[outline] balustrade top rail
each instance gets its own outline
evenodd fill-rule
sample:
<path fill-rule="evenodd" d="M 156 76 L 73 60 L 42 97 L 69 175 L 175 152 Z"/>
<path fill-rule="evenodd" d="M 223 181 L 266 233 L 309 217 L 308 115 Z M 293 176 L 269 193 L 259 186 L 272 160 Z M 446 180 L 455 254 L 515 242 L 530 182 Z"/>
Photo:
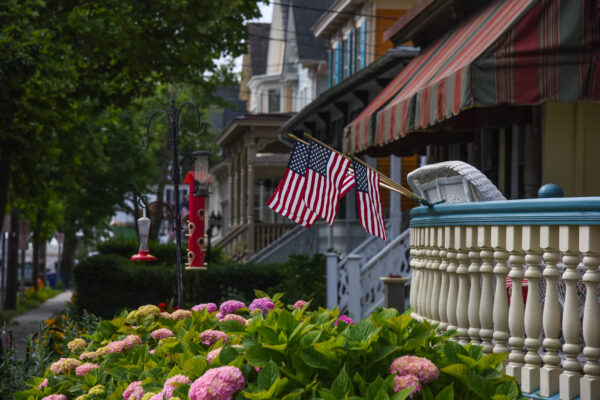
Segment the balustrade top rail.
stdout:
<path fill-rule="evenodd" d="M 600 197 L 576 197 L 574 198 L 530 199 L 448 204 L 440 204 L 430 208 L 424 206 L 413 208 L 410 213 L 411 218 L 410 227 L 442 226 L 451 225 L 463 226 L 482 225 L 600 225 Z"/>

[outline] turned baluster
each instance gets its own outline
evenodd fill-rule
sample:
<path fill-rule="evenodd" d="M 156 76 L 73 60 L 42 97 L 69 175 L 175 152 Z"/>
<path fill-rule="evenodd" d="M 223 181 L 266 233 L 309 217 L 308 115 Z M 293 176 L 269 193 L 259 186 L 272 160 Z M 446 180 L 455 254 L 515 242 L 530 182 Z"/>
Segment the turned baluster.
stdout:
<path fill-rule="evenodd" d="M 419 228 L 410 228 L 410 252 L 411 258 L 410 262 L 411 272 L 411 278 L 410 293 L 409 297 L 410 305 L 413 311 L 413 315 L 416 314 L 416 301 L 417 295 L 418 273 L 417 269 L 418 261 L 417 237 Z"/>
<path fill-rule="evenodd" d="M 541 256 L 540 239 L 540 231 L 539 226 L 524 226 L 522 230 L 523 234 L 523 249 L 526 251 L 525 260 L 527 267 L 525 275 L 528 281 L 528 288 L 527 299 L 525 309 L 525 329 L 526 335 L 525 344 L 527 352 L 524 358 L 525 364 L 522 369 L 522 391 L 529 394 L 539 388 L 540 380 L 540 376 L 541 358 L 538 352 L 541 345 L 539 338 L 541 332 L 542 316 L 539 295 L 539 282 L 542 276 L 540 269 Z"/>
<path fill-rule="evenodd" d="M 510 334 L 509 343 L 511 350 L 508 360 L 508 364 L 506 368 L 506 373 L 514 377 L 521 383 L 521 370 L 524 363 L 523 344 L 524 346 L 524 303 L 522 291 L 522 287 L 524 275 L 523 266 L 525 259 L 522 249 L 522 227 L 518 226 L 508 226 L 506 230 L 507 238 L 507 249 L 510 253 L 509 260 L 511 267 L 509 275 L 512 281 L 512 285 L 509 310 L 509 328 Z"/>
<path fill-rule="evenodd" d="M 427 228 L 421 228 L 419 238 L 420 243 L 419 258 L 419 281 L 418 300 L 417 298 L 419 320 L 423 320 L 426 316 L 425 304 L 426 292 L 426 276 L 427 254 Z"/>
<path fill-rule="evenodd" d="M 563 254 L 563 259 L 566 269 L 563 273 L 562 278 L 565 283 L 566 288 L 562 326 L 564 340 L 563 349 L 565 356 L 563 363 L 563 371 L 559 378 L 559 389 L 561 399 L 572 399 L 579 395 L 580 389 L 581 368 L 577 358 L 580 351 L 579 339 L 580 333 L 580 322 L 578 306 L 577 285 L 580 278 L 577 268 L 579 262 L 578 227 L 572 226 L 561 226 L 559 229 L 559 247 Z"/>
<path fill-rule="evenodd" d="M 494 249 L 494 258 L 496 261 L 493 271 L 496 281 L 494 297 L 493 316 L 494 329 L 493 336 L 495 342 L 493 350 L 494 353 L 508 353 L 509 350 L 507 344 L 509 336 L 508 331 L 508 298 L 506 288 L 506 277 L 509 271 L 507 265 L 508 253 L 506 250 L 506 226 L 492 226 L 491 231 L 492 246 Z M 506 366 L 506 359 L 503 363 L 504 367 Z"/>
<path fill-rule="evenodd" d="M 455 244 L 457 251 L 458 266 L 456 272 L 458 280 L 458 293 L 456 315 L 458 324 L 459 340 L 459 344 L 464 345 L 468 344 L 468 331 L 469 323 L 468 318 L 469 286 L 469 279 L 467 263 L 468 261 L 468 252 L 466 248 L 466 228 L 458 225 L 455 229 Z"/>
<path fill-rule="evenodd" d="M 456 316 L 458 292 L 458 280 L 456 272 L 457 266 L 457 252 L 455 246 L 455 232 L 454 227 L 450 227 L 446 232 L 446 241 L 448 264 L 447 272 L 449 284 L 447 306 L 446 310 L 448 321 L 447 330 L 456 330 L 458 327 L 457 316 Z M 458 341 L 457 337 L 453 337 L 452 341 Z"/>
<path fill-rule="evenodd" d="M 439 268 L 441 280 L 440 287 L 440 293 L 438 305 L 440 325 L 440 331 L 444 332 L 448 328 L 447 307 L 449 284 L 447 269 L 448 267 L 447 246 L 447 237 L 449 234 L 450 227 L 439 228 L 442 233 L 441 247 L 440 250 L 441 263 Z"/>
<path fill-rule="evenodd" d="M 423 267 L 424 273 L 424 281 L 423 300 L 422 298 L 423 306 L 423 316 L 431 323 L 431 310 L 432 288 L 433 278 L 432 280 L 433 246 L 431 233 L 434 228 L 428 226 L 425 230 L 425 241 L 426 245 L 425 254 L 425 263 Z"/>
<path fill-rule="evenodd" d="M 600 355 L 600 308 L 598 302 L 597 288 L 600 281 L 600 275 L 598 272 L 598 266 L 600 262 L 600 226 L 580 226 L 579 239 L 580 249 L 583 254 L 583 263 L 586 269 L 582 279 L 586 288 L 586 295 L 583 318 L 583 334 L 585 345 L 583 353 L 586 358 L 586 362 L 583 368 L 584 374 L 580 381 L 580 396 L 582 400 L 600 399 L 600 366 L 598 362 Z"/>
<path fill-rule="evenodd" d="M 544 337 L 543 344 L 545 351 L 543 357 L 544 365 L 540 371 L 540 394 L 548 398 L 558 392 L 559 387 L 558 383 L 560 372 L 560 358 L 558 354 L 560 347 L 560 313 L 558 297 L 558 280 L 560 273 L 557 264 L 561 258 L 559 250 L 558 236 L 559 228 L 556 226 L 542 226 L 540 229 L 540 245 L 543 250 L 543 259 L 546 265 L 543 274 L 546 284 L 546 292 L 544 301 L 543 318 L 543 323 Z"/>
<path fill-rule="evenodd" d="M 439 227 L 435 228 L 432 228 L 432 241 L 433 245 L 432 254 L 433 259 L 432 268 L 433 280 L 431 304 L 431 319 L 433 324 L 439 324 L 440 320 L 439 311 L 439 303 L 441 282 L 441 278 L 439 269 L 441 264 L 441 248 L 443 241 L 443 228 Z"/>
<path fill-rule="evenodd" d="M 468 301 L 468 335 L 472 343 L 476 345 L 481 345 L 480 334 L 480 323 L 479 312 L 481 296 L 480 279 L 480 253 L 477 240 L 477 227 L 466 227 L 466 246 L 469 250 L 468 255 L 470 262 L 468 269 L 468 275 L 470 282 L 470 289 Z"/>
<path fill-rule="evenodd" d="M 493 251 L 491 247 L 491 227 L 487 226 L 481 226 L 477 228 L 477 243 L 480 250 L 480 254 L 481 264 L 480 268 L 481 280 L 481 301 L 479 305 L 479 319 L 481 328 L 479 332 L 482 342 L 483 348 L 483 352 L 487 354 L 492 353 L 493 349 L 492 341 L 493 333 L 493 287 L 492 283 L 493 261 Z"/>

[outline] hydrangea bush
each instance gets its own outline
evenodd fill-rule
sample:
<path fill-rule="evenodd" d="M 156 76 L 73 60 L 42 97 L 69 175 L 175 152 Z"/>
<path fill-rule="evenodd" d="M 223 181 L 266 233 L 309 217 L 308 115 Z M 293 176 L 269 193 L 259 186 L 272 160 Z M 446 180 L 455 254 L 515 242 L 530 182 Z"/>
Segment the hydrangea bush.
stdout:
<path fill-rule="evenodd" d="M 313 309 L 304 300 L 284 307 L 278 294 L 270 298 L 260 291 L 250 307 L 234 302 L 226 302 L 219 307 L 202 305 L 173 315 L 157 312 L 154 306 L 144 306 L 129 313 L 125 312 L 112 320 L 101 321 L 93 333 L 84 335 L 69 346 L 70 352 L 47 369 L 43 375 L 29 381 L 30 389 L 15 394 L 16 399 L 111 400 L 145 400 L 314 399 L 336 400 L 345 398 L 386 399 L 479 399 L 510 400 L 520 398 L 521 392 L 515 380 L 501 373 L 501 363 L 506 355 L 483 355 L 479 346 L 461 346 L 450 339 L 451 333 L 438 335 L 429 323 L 421 323 L 392 309 L 377 310 L 368 320 L 357 322 L 335 310 Z"/>

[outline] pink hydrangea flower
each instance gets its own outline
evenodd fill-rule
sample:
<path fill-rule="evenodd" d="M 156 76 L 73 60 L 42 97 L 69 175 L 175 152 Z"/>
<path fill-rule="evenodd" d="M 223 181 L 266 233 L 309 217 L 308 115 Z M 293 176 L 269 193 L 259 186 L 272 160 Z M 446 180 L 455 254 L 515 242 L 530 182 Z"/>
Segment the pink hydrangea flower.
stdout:
<path fill-rule="evenodd" d="M 248 320 L 241 316 L 236 314 L 228 314 L 224 316 L 220 321 L 226 321 L 233 320 L 237 321 L 242 324 L 242 325 L 247 326 L 248 322 Z"/>
<path fill-rule="evenodd" d="M 421 382 L 426 383 L 438 379 L 440 373 L 438 368 L 431 361 L 426 358 L 408 355 L 407 355 L 394 359 L 390 367 L 390 373 L 400 375 L 398 376 L 409 375 L 416 376 Z"/>
<path fill-rule="evenodd" d="M 69 350 L 73 351 L 86 347 L 87 344 L 85 340 L 81 338 L 76 338 L 69 342 L 68 342 L 67 346 Z"/>
<path fill-rule="evenodd" d="M 200 338 L 203 344 L 209 346 L 213 344 L 218 342 L 220 339 L 224 344 L 227 340 L 227 334 L 221 331 L 209 329 L 205 331 L 200 334 Z"/>
<path fill-rule="evenodd" d="M 171 314 L 167 312 L 162 312 L 158 315 L 160 315 L 160 317 L 168 319 L 171 319 Z"/>
<path fill-rule="evenodd" d="M 175 310 L 171 315 L 171 319 L 176 320 L 178 320 L 190 318 L 192 317 L 191 311 L 187 310 Z"/>
<path fill-rule="evenodd" d="M 306 304 L 309 304 L 305 301 L 303 300 L 299 300 L 295 302 L 293 306 L 295 309 L 299 309 L 303 308 Z"/>
<path fill-rule="evenodd" d="M 191 381 L 186 375 L 179 374 L 167 379 L 163 387 L 163 392 L 166 396 L 167 400 L 173 397 L 173 393 L 176 388 L 181 385 L 186 385 L 191 383 Z"/>
<path fill-rule="evenodd" d="M 341 321 L 349 325 L 353 325 L 354 323 L 354 321 L 349 317 L 345 315 L 341 315 L 334 323 L 334 327 L 338 325 L 338 321 Z"/>
<path fill-rule="evenodd" d="M 418 393 L 420 391 L 421 387 L 419 380 L 416 376 L 409 374 L 408 375 L 398 376 L 398 375 L 394 377 L 393 386 L 394 391 L 397 392 L 412 387 L 413 389 L 409 395 L 410 398 L 412 398 L 414 394 Z"/>
<path fill-rule="evenodd" d="M 98 365 L 97 364 L 89 363 L 85 363 L 75 368 L 77 369 L 76 370 L 76 375 L 80 376 L 84 376 L 96 369 L 98 369 Z"/>
<path fill-rule="evenodd" d="M 82 352 L 79 357 L 81 359 L 79 360 L 90 359 L 95 359 L 99 357 L 101 355 L 97 352 Z"/>
<path fill-rule="evenodd" d="M 198 312 L 204 309 L 209 313 L 212 313 L 216 311 L 217 309 L 217 307 L 215 303 L 201 303 L 203 304 L 199 304 L 192 307 L 192 310 Z"/>
<path fill-rule="evenodd" d="M 141 339 L 139 336 L 135 335 L 129 335 L 123 340 L 125 348 L 126 349 L 130 349 L 137 345 L 141 345 L 142 343 Z"/>
<path fill-rule="evenodd" d="M 67 400 L 66 396 L 63 394 L 51 394 L 53 395 L 46 396 L 41 399 L 42 400 Z"/>
<path fill-rule="evenodd" d="M 230 366 L 225 366 L 208 370 L 199 378 L 194 381 L 191 386 L 189 392 L 189 400 L 231 400 L 234 394 L 245 387 L 245 381 L 242 373 L 238 368 Z"/>
<path fill-rule="evenodd" d="M 46 377 L 39 385 L 37 389 L 39 391 L 41 391 L 45 386 L 46 388 L 48 384 L 48 380 Z"/>
<path fill-rule="evenodd" d="M 222 347 L 211 351 L 208 353 L 206 358 L 209 365 L 219 356 L 223 348 Z"/>
<path fill-rule="evenodd" d="M 81 362 L 75 359 L 71 358 L 60 358 L 59 360 L 51 364 L 50 369 L 51 373 L 52 372 L 56 375 L 65 373 L 73 370 L 81 364 Z"/>
<path fill-rule="evenodd" d="M 155 350 L 153 349 L 151 350 L 149 350 L 150 355 L 151 354 L 154 354 L 155 352 Z"/>
<path fill-rule="evenodd" d="M 265 297 L 263 298 L 258 298 L 253 300 L 249 307 L 250 311 L 258 310 L 262 310 L 263 314 L 267 314 L 269 310 L 274 309 L 274 304 L 269 298 Z"/>
<path fill-rule="evenodd" d="M 230 300 L 223 302 L 220 306 L 220 311 L 223 315 L 235 313 L 238 309 L 246 307 L 245 303 L 235 300 Z"/>
<path fill-rule="evenodd" d="M 141 381 L 135 381 L 130 383 L 123 393 L 123 399 L 126 400 L 141 400 L 144 394 L 144 392 Z"/>
<path fill-rule="evenodd" d="M 161 328 L 153 331 L 152 330 L 151 336 L 156 340 L 167 338 L 174 336 L 174 333 L 170 330 L 166 328 Z"/>

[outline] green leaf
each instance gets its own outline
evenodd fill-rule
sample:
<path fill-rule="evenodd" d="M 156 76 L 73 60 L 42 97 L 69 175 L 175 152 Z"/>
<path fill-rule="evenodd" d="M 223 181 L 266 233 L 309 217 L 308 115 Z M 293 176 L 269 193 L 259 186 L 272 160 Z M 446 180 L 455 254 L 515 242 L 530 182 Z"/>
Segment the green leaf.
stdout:
<path fill-rule="evenodd" d="M 374 400 L 388 400 L 390 399 L 388 393 L 387 395 L 387 391 L 385 389 L 381 388 L 377 393 L 375 397 L 374 396 Z"/>
<path fill-rule="evenodd" d="M 204 372 L 207 366 L 207 364 L 205 360 L 197 356 L 196 357 L 189 359 L 183 363 L 183 370 L 193 377 L 197 377 L 201 376 Z M 153 368 L 156 369 L 158 368 Z"/>
<path fill-rule="evenodd" d="M 477 368 L 478 366 L 479 371 L 483 371 L 488 368 L 496 368 L 501 362 L 507 358 L 508 353 L 492 353 L 483 356 L 477 363 Z"/>
<path fill-rule="evenodd" d="M 269 350 L 265 349 L 258 345 L 253 345 L 246 353 L 246 358 L 251 365 L 260 367 L 264 368 L 271 359 L 270 355 Z"/>
<path fill-rule="evenodd" d="M 454 394 L 453 383 L 451 383 L 451 384 L 445 387 L 435 396 L 434 400 L 454 400 Z"/>
<path fill-rule="evenodd" d="M 93 386 L 96 384 L 97 380 L 96 376 L 93 374 L 86 374 L 84 378 L 86 384 L 91 387 L 92 386 Z"/>
<path fill-rule="evenodd" d="M 261 290 L 256 289 L 254 290 L 255 298 L 269 298 L 270 296 L 265 292 Z"/>
<path fill-rule="evenodd" d="M 413 390 L 412 386 L 411 388 L 407 388 L 397 392 L 393 395 L 392 394 L 391 400 L 404 400 L 408 398 L 410 394 Z"/>
<path fill-rule="evenodd" d="M 477 361 L 472 358 L 471 357 L 460 354 L 456 354 L 457 358 L 470 369 L 472 370 L 476 370 L 477 365 Z"/>
<path fill-rule="evenodd" d="M 455 363 L 442 368 L 440 371 L 447 374 L 457 378 L 462 378 L 468 374 L 470 372 L 467 366 L 461 363 Z"/>
<path fill-rule="evenodd" d="M 485 399 L 491 398 L 494 394 L 494 386 L 487 380 L 477 375 L 467 375 L 465 378 L 467 384 L 469 388 L 479 396 Z"/>
<path fill-rule="evenodd" d="M 308 333 L 302 337 L 301 342 L 302 346 L 305 347 L 313 345 L 319 340 L 322 331 L 318 330 L 319 331 L 313 331 Z"/>
<path fill-rule="evenodd" d="M 276 332 L 272 329 L 266 326 L 262 326 L 256 329 L 263 340 L 262 341 L 267 344 L 279 344 L 277 332 Z"/>
<path fill-rule="evenodd" d="M 278 324 L 278 328 L 282 330 L 288 334 L 292 332 L 298 323 L 289 311 L 285 310 L 282 310 L 279 316 L 277 326 Z"/>
<path fill-rule="evenodd" d="M 333 382 L 331 388 L 331 392 L 339 399 L 340 399 L 353 394 L 353 385 L 351 380 L 344 366 L 338 375 Z"/>
<path fill-rule="evenodd" d="M 117 380 L 119 382 L 127 382 L 128 380 L 127 376 L 127 372 L 125 368 L 115 366 L 115 367 L 109 369 L 110 374 L 114 376 Z"/>
<path fill-rule="evenodd" d="M 467 356 L 468 356 L 467 352 L 462 346 L 455 342 L 450 340 L 444 341 L 444 353 L 448 359 L 450 361 L 454 363 L 458 363 L 462 361 L 457 357 L 457 354 L 461 354 Z"/>
<path fill-rule="evenodd" d="M 380 375 L 377 375 L 376 379 L 368 385 L 367 389 L 366 394 L 367 399 L 371 400 L 374 399 L 377 393 L 382 386 L 384 386 L 385 381 L 382 379 Z"/>
<path fill-rule="evenodd" d="M 102 320 L 98 325 L 97 330 L 102 336 L 102 337 L 106 339 L 110 339 L 115 332 L 117 331 L 118 327 L 114 325 L 109 321 L 105 320 Z"/>
<path fill-rule="evenodd" d="M 258 373 L 257 384 L 260 389 L 266 390 L 270 389 L 272 385 L 276 382 L 279 377 L 279 373 L 278 369 L 276 365 L 273 361 L 269 361 L 266 367 L 262 368 L 259 374 Z"/>
<path fill-rule="evenodd" d="M 235 349 L 229 346 L 225 346 L 222 350 L 219 355 L 219 359 L 222 365 L 227 365 L 237 358 L 239 354 Z"/>
<path fill-rule="evenodd" d="M 362 320 L 361 322 L 351 327 L 350 326 L 349 337 L 351 341 L 359 342 L 366 339 L 368 335 L 372 333 L 375 329 L 373 323 L 369 320 Z"/>
<path fill-rule="evenodd" d="M 227 320 L 229 321 L 225 321 L 221 322 L 221 326 L 224 332 L 245 332 L 245 328 L 246 329 L 244 325 L 238 321 L 234 320 Z"/>
<path fill-rule="evenodd" d="M 308 347 L 310 348 L 305 348 L 301 350 L 301 357 L 304 362 L 311 367 L 319 369 L 329 369 L 332 365 L 329 359 L 323 354 L 317 351 L 312 347 Z"/>
<path fill-rule="evenodd" d="M 387 345 L 389 346 L 383 346 L 378 348 L 374 351 L 368 354 L 371 360 L 371 364 L 382 360 L 394 353 L 396 351 L 400 349 L 400 347 L 392 345 Z"/>
<path fill-rule="evenodd" d="M 510 380 L 512 381 L 504 382 L 500 383 L 496 388 L 495 393 L 497 395 L 506 395 L 510 400 L 514 400 L 519 398 L 520 392 L 518 385 L 515 380 Z"/>

